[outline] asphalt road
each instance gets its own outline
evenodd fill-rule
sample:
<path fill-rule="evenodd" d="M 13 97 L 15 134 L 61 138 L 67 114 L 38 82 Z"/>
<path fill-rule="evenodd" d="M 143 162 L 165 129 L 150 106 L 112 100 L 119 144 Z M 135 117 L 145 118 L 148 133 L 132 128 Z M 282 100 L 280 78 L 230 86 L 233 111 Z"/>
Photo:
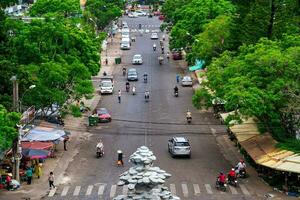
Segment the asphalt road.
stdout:
<path fill-rule="evenodd" d="M 116 81 L 115 91 L 122 89 L 122 101 L 119 105 L 116 92 L 112 95 L 104 95 L 98 107 L 106 107 L 111 113 L 113 119 L 111 123 L 101 124 L 97 127 L 91 128 L 89 134 L 82 135 L 87 139 L 82 141 L 79 147 L 79 153 L 70 165 L 65 174 L 64 183 L 58 186 L 57 190 L 45 199 L 61 200 L 70 199 L 110 199 L 114 196 L 126 192 L 126 188 L 116 187 L 119 175 L 131 166 L 127 158 L 140 146 L 145 145 L 149 147 L 157 157 L 157 161 L 153 164 L 173 174 L 166 184 L 172 192 L 183 199 L 256 199 L 250 195 L 254 192 L 249 190 L 245 184 L 240 184 L 239 188 L 229 188 L 226 193 L 221 193 L 214 188 L 215 178 L 219 171 L 228 171 L 230 166 L 221 153 L 215 138 L 215 134 L 223 134 L 227 131 L 211 113 L 202 113 L 193 108 L 191 99 L 193 92 L 192 88 L 179 86 L 179 98 L 174 98 L 173 93 L 173 88 L 176 84 L 175 73 L 186 74 L 185 70 L 174 61 L 166 62 L 160 66 L 157 58 L 160 52 L 159 48 L 156 52 L 152 51 L 153 40 L 150 40 L 150 33 L 137 34 L 137 38 L 131 49 L 125 52 L 122 64 L 114 69 L 114 74 Z M 143 65 L 133 66 L 138 70 L 140 80 L 134 83 L 137 88 L 137 96 L 125 92 L 125 86 L 126 78 L 122 76 L 122 66 L 132 67 L 131 62 L 132 56 L 137 53 L 142 54 L 144 61 Z M 173 136 L 184 136 L 189 139 L 192 147 L 192 154 L 191 159 L 183 158 L 172 158 L 167 151 L 167 140 Z M 159 19 L 155 18 L 140 17 L 132 19 L 125 18 L 131 29 L 137 29 L 139 23 L 143 24 L 143 29 L 154 30 L 159 30 Z M 99 159 L 95 158 L 95 148 L 98 138 L 102 139 L 104 143 L 105 153 L 104 157 Z M 121 149 L 124 153 L 125 167 L 116 167 L 117 149 Z M 193 121 L 189 126 L 186 122 L 185 113 L 188 108 L 192 111 Z M 144 93 L 146 89 L 150 90 L 150 100 L 147 104 L 144 100 Z M 143 83 L 142 76 L 145 72 L 149 73 L 148 83 Z M 159 46 L 159 40 L 155 43 Z"/>

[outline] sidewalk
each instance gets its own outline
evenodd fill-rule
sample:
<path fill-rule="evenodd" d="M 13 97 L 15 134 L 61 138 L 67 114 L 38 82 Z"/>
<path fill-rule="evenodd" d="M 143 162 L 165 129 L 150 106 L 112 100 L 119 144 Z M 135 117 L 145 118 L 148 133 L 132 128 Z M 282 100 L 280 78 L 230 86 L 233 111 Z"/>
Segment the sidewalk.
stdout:
<path fill-rule="evenodd" d="M 52 170 L 55 176 L 55 181 L 54 183 L 56 186 L 65 182 L 69 180 L 64 176 L 67 168 L 79 151 L 80 143 L 84 139 L 89 136 L 88 129 L 88 120 L 87 118 L 96 107 L 101 100 L 101 96 L 97 90 L 96 86 L 95 91 L 93 98 L 89 99 L 83 99 L 85 106 L 89 107 L 91 111 L 84 113 L 82 117 L 78 118 L 68 115 L 64 120 L 65 124 L 64 129 L 71 132 L 70 141 L 68 144 L 68 151 L 64 151 L 62 142 L 57 145 L 56 157 L 47 159 L 43 165 L 42 170 L 42 176 L 38 179 L 34 177 L 31 185 L 27 185 L 26 183 L 22 183 L 21 188 L 15 191 L 0 190 L 0 199 L 6 199 L 13 200 L 30 198 L 30 200 L 37 200 L 47 196 L 51 192 L 55 191 L 53 188 L 50 192 L 48 184 L 48 175 Z M 101 68 L 97 76 L 92 77 L 92 80 L 96 81 L 102 75 L 104 71 L 111 75 L 114 69 L 114 58 L 122 56 L 122 52 L 119 49 L 120 34 L 118 33 L 113 39 L 113 43 L 109 44 L 107 51 L 104 49 L 101 54 L 102 64 Z M 108 56 L 108 65 L 103 64 L 106 57 L 106 52 Z"/>

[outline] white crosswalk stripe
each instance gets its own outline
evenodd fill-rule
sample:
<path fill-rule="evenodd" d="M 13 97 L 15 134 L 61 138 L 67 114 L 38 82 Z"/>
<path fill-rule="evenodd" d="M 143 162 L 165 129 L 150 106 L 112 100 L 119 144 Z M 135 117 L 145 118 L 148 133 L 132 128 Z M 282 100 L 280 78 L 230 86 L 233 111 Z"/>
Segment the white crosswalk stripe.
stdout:
<path fill-rule="evenodd" d="M 205 187 L 208 194 L 213 194 L 211 186 L 209 184 L 205 184 Z"/>
<path fill-rule="evenodd" d="M 106 185 L 107 184 L 100 184 L 98 191 L 98 195 L 103 195 Z"/>
<path fill-rule="evenodd" d="M 194 191 L 194 195 L 199 195 L 200 193 L 200 188 L 198 184 L 193 184 Z"/>
<path fill-rule="evenodd" d="M 176 195 L 176 188 L 175 184 L 170 184 L 170 192 L 174 195 Z"/>
<path fill-rule="evenodd" d="M 244 194 L 248 196 L 250 196 L 250 194 L 246 187 L 242 184 L 239 185 L 243 193 Z"/>
<path fill-rule="evenodd" d="M 184 197 L 188 197 L 188 188 L 186 183 L 184 183 L 180 186 L 182 186 L 182 190 Z"/>
<path fill-rule="evenodd" d="M 110 198 L 113 198 L 116 194 L 116 185 L 112 185 L 111 188 L 110 194 Z"/>
<path fill-rule="evenodd" d="M 184 183 L 170 184 L 169 187 L 170 191 L 173 195 L 182 196 L 186 198 L 193 196 L 199 196 L 202 194 L 214 194 L 212 193 L 221 194 L 229 194 L 236 195 L 240 194 L 244 195 L 249 196 L 251 195 L 245 185 L 241 184 L 237 187 L 229 186 L 227 192 L 223 192 L 215 190 L 212 188 L 211 184 L 194 184 L 183 182 Z M 126 195 L 128 192 L 128 187 L 126 186 L 121 187 L 117 187 L 117 185 L 111 185 L 107 187 L 108 185 L 104 183 L 98 183 L 96 184 L 90 185 L 86 187 L 80 186 L 74 186 L 66 185 L 61 188 L 61 192 L 60 196 L 65 196 L 70 195 L 77 196 L 82 195 L 89 196 L 94 194 L 92 193 L 97 193 L 100 198 L 104 198 L 104 193 L 109 195 L 110 199 L 114 197 L 121 194 Z M 49 191 L 48 197 L 53 197 L 57 191 L 56 188 Z"/>
<path fill-rule="evenodd" d="M 73 191 L 73 196 L 78 196 L 81 188 L 81 186 L 76 186 L 74 192 Z"/>
<path fill-rule="evenodd" d="M 71 186 L 65 186 L 62 191 L 61 196 L 66 196 L 70 187 Z"/>
<path fill-rule="evenodd" d="M 94 186 L 93 185 L 89 185 L 87 189 L 85 196 L 86 194 L 86 196 L 91 195 L 92 191 Z"/>

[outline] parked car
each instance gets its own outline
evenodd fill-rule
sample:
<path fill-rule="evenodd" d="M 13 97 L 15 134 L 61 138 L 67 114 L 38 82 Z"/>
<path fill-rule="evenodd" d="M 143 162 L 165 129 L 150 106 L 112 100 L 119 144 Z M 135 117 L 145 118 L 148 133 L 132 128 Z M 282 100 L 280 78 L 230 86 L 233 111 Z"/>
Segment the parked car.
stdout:
<path fill-rule="evenodd" d="M 191 147 L 189 142 L 187 138 L 183 137 L 172 137 L 168 142 L 168 150 L 172 157 L 177 156 L 186 156 L 190 158 L 191 156 Z"/>
<path fill-rule="evenodd" d="M 184 76 L 181 81 L 181 85 L 184 86 L 192 86 L 193 85 L 192 78 L 189 76 Z"/>
<path fill-rule="evenodd" d="M 159 39 L 158 34 L 154 32 L 151 34 L 151 39 L 153 40 L 156 39 L 154 40 Z"/>
<path fill-rule="evenodd" d="M 99 118 L 99 122 L 111 122 L 112 119 L 111 116 L 106 108 L 98 108 L 97 107 L 96 112 Z"/>
<path fill-rule="evenodd" d="M 132 64 L 142 64 L 143 63 L 143 59 L 141 55 L 139 54 L 135 54 L 137 55 L 134 55 L 132 60 Z"/>
<path fill-rule="evenodd" d="M 173 49 L 172 52 L 172 56 L 173 60 L 182 60 L 182 53 L 181 49 Z"/>
<path fill-rule="evenodd" d="M 127 80 L 130 81 L 138 81 L 138 74 L 136 69 L 134 68 L 130 68 L 129 70 L 128 68 L 127 76 Z"/>

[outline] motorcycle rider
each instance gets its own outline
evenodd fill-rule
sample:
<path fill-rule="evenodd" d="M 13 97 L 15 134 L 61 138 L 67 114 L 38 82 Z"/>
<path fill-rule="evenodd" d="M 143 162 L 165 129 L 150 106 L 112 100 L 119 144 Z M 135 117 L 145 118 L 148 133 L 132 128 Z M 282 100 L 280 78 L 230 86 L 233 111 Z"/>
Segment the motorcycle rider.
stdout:
<path fill-rule="evenodd" d="M 153 47 L 153 51 L 156 51 L 156 44 L 154 42 Z"/>
<path fill-rule="evenodd" d="M 137 86 L 133 85 L 132 90 L 132 91 L 133 96 L 136 92 L 136 87 Z"/>
<path fill-rule="evenodd" d="M 147 89 L 145 92 L 145 99 L 149 99 L 149 91 Z"/>
<path fill-rule="evenodd" d="M 148 74 L 146 73 L 145 72 L 143 76 L 144 78 L 145 83 L 147 80 Z"/>
<path fill-rule="evenodd" d="M 217 181 L 220 186 L 224 186 L 226 179 L 226 177 L 223 172 L 220 172 L 219 177 L 218 175 Z"/>
<path fill-rule="evenodd" d="M 130 83 L 127 81 L 125 85 L 126 85 L 126 92 L 129 92 L 130 87 Z"/>
<path fill-rule="evenodd" d="M 174 94 L 176 94 L 177 93 L 178 95 L 178 90 L 179 90 L 177 86 L 177 84 L 174 88 Z"/>
<path fill-rule="evenodd" d="M 168 61 L 169 61 L 170 57 L 169 52 L 167 52 L 166 56 Z"/>
<path fill-rule="evenodd" d="M 246 168 L 246 165 L 244 161 L 244 160 L 241 159 L 240 161 L 236 166 L 236 174 L 240 174 L 240 172 L 244 170 L 245 172 Z"/>
<path fill-rule="evenodd" d="M 235 170 L 233 167 L 228 174 L 227 178 L 228 176 L 228 179 L 229 182 L 234 182 L 236 178 L 236 175 Z"/>
<path fill-rule="evenodd" d="M 104 152 L 104 147 L 103 143 L 101 139 L 100 138 L 96 146 L 97 154 L 102 154 L 103 156 Z"/>
<path fill-rule="evenodd" d="M 160 66 L 163 62 L 163 56 L 160 55 L 158 58 Z"/>
<path fill-rule="evenodd" d="M 177 72 L 176 77 L 176 81 L 178 84 L 180 80 L 180 76 Z"/>
<path fill-rule="evenodd" d="M 192 114 L 189 110 L 188 108 L 186 115 L 187 120 L 192 119 Z"/>

